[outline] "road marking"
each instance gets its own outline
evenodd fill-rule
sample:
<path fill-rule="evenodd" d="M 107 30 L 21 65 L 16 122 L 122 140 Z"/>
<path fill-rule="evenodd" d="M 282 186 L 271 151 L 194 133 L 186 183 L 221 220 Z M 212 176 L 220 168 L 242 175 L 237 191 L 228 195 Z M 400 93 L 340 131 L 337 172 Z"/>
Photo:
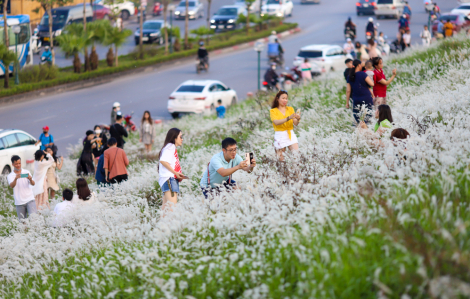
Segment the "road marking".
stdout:
<path fill-rule="evenodd" d="M 45 120 L 50 119 L 56 116 L 52 115 L 51 116 L 36 120 L 35 123 L 40 122 Z"/>

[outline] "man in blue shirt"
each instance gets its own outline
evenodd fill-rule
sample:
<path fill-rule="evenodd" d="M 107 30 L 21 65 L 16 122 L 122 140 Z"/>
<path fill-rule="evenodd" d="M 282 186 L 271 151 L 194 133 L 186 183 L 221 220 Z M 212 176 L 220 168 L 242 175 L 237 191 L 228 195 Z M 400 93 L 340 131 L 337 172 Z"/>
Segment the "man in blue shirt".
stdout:
<path fill-rule="evenodd" d="M 225 116 L 226 108 L 222 105 L 222 101 L 219 99 L 217 102 L 218 105 L 216 109 L 218 119 L 219 118 L 224 118 Z"/>
<path fill-rule="evenodd" d="M 54 144 L 54 140 L 52 135 L 50 134 L 49 133 L 49 127 L 47 126 L 45 126 L 41 129 L 43 129 L 43 133 L 40 135 L 38 140 L 35 145 L 39 145 L 37 144 L 41 143 L 40 149 L 44 151 L 46 148 L 47 147 L 52 147 Z"/>
<path fill-rule="evenodd" d="M 200 185 L 206 198 L 212 190 L 220 191 L 219 187 L 223 186 L 228 189 L 232 188 L 236 188 L 236 181 L 232 180 L 232 174 L 241 169 L 250 173 L 251 173 L 256 165 L 255 159 L 251 160 L 250 166 L 248 166 L 246 161 L 241 156 L 237 154 L 237 142 L 232 138 L 225 138 L 222 142 L 222 152 L 219 153 L 213 156 L 207 168 L 204 172 L 201 180 Z"/>

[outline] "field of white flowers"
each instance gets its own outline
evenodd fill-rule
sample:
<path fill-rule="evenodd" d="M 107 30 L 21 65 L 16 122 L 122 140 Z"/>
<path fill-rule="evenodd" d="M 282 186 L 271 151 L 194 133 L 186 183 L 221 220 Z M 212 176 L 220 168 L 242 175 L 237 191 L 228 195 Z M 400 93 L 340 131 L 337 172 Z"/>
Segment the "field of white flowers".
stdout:
<path fill-rule="evenodd" d="M 316 82 L 310 86 L 290 92 L 290 105 L 303 110 L 301 125 L 297 130 L 301 155 L 282 164 L 276 162 L 272 145 L 273 131 L 269 118 L 268 99 L 263 97 L 246 101 L 229 110 L 226 119 L 188 117 L 165 125 L 158 135 L 156 155 L 168 129 L 175 126 L 183 130 L 185 144 L 179 151 L 183 173 L 191 178 L 183 183 L 178 205 L 169 216 L 160 219 L 161 195 L 156 161 L 142 155 L 135 135 L 125 146 L 132 162 L 129 181 L 112 189 L 100 189 L 93 184 L 100 202 L 97 206 L 77 209 L 69 225 L 61 228 L 51 228 L 52 214 L 48 210 L 30 218 L 25 226 L 17 222 L 10 189 L 2 182 L 0 204 L 0 298 L 372 298 L 470 298 L 470 41 L 462 37 L 435 45 L 429 50 L 415 50 L 386 61 L 388 76 L 394 66 L 400 74 L 388 90 L 395 126 L 407 129 L 412 135 L 405 148 L 390 143 L 390 130 L 382 139 L 385 147 L 377 149 L 370 145 L 370 136 L 358 133 L 352 125 L 351 112 L 345 109 L 344 79 L 340 77 Z M 259 165 L 252 174 L 237 172 L 233 177 L 243 187 L 232 194 L 224 194 L 211 201 L 205 200 L 200 191 L 199 180 L 211 157 L 220 150 L 220 141 L 227 136 L 237 138 L 242 153 L 250 151 L 255 153 Z M 62 188 L 74 186 L 76 161 L 69 159 L 60 173 Z"/>

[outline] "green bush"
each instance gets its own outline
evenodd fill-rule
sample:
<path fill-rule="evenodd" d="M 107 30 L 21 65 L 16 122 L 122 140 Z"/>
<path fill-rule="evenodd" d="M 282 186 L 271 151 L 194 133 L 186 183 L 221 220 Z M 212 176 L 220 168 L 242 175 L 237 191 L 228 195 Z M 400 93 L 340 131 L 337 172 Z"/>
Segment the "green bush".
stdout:
<path fill-rule="evenodd" d="M 36 65 L 32 66 L 28 66 L 22 69 L 19 73 L 20 83 L 35 83 L 47 80 L 51 80 L 56 78 L 60 70 L 55 66 L 43 65 Z"/>

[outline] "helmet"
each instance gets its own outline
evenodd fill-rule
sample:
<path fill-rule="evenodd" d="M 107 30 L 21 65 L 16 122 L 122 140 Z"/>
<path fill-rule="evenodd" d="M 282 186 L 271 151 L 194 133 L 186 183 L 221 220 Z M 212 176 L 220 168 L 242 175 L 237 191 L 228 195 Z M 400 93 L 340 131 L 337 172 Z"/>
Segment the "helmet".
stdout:
<path fill-rule="evenodd" d="M 371 16 L 368 20 L 369 22 L 373 22 L 374 21 L 372 17 Z"/>
<path fill-rule="evenodd" d="M 276 35 L 277 34 L 276 31 L 272 31 L 271 33 L 272 35 Z"/>
<path fill-rule="evenodd" d="M 49 50 L 50 48 L 47 44 L 45 47 L 45 50 Z"/>
<path fill-rule="evenodd" d="M 351 38 L 347 38 L 346 40 L 347 42 L 351 42 L 352 41 Z"/>
<path fill-rule="evenodd" d="M 39 32 L 38 28 L 35 28 L 34 30 L 34 34 L 37 34 Z"/>
<path fill-rule="evenodd" d="M 274 62 L 272 62 L 271 65 L 271 67 L 275 67 L 278 65 Z"/>
<path fill-rule="evenodd" d="M 118 107 L 120 107 L 120 103 L 118 102 L 116 102 L 113 104 L 113 108 Z"/>
<path fill-rule="evenodd" d="M 204 46 L 204 42 L 202 41 L 200 42 L 199 43 L 200 46 Z"/>

